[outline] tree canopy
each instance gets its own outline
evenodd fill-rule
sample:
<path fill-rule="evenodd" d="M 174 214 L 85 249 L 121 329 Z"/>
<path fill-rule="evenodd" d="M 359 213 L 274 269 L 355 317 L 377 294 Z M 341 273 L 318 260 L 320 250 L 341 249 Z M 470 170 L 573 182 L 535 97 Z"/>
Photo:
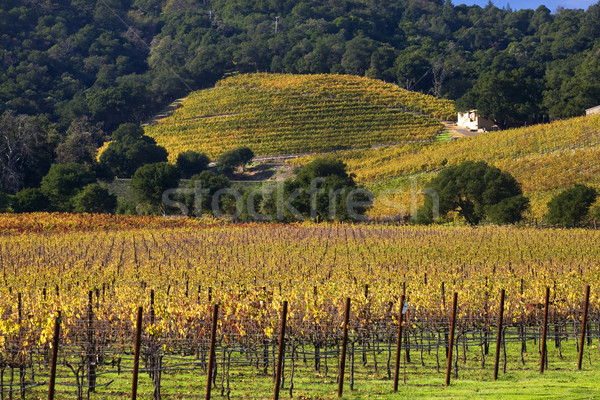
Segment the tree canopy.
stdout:
<path fill-rule="evenodd" d="M 52 150 L 54 146 L 55 132 L 45 122 L 42 118 L 32 117 L 25 115 L 18 115 L 11 111 L 5 111 L 0 118 L 0 188 L 10 193 L 15 193 L 25 186 L 32 185 L 37 185 L 49 169 L 52 157 Z"/>
<path fill-rule="evenodd" d="M 434 212 L 439 211 L 439 216 L 444 216 L 451 211 L 455 211 L 471 225 L 476 225 L 488 217 L 492 223 L 502 224 L 519 222 L 522 218 L 522 213 L 527 209 L 529 202 L 523 195 L 519 184 L 510 174 L 483 162 L 466 161 L 458 165 L 446 167 L 435 177 L 428 182 L 425 189 L 425 205 L 417 212 L 416 223 L 431 223 L 436 216 Z"/>
<path fill-rule="evenodd" d="M 249 147 L 244 146 L 234 149 L 230 150 L 222 154 L 218 159 L 217 164 L 217 168 L 219 172 L 226 175 L 230 175 L 234 172 L 236 168 L 240 167 L 244 169 L 246 164 L 250 162 L 254 157 L 254 153 Z"/>
<path fill-rule="evenodd" d="M 0 3 L 0 28 L 3 33 L 2 60 L 0 64 L 0 114 L 5 121 L 22 122 L 5 124 L 13 150 L 6 153 L 6 140 L 0 138 L 0 183 L 5 192 L 15 193 L 24 187 L 37 186 L 53 162 L 89 162 L 92 140 L 67 129 L 85 117 L 92 128 L 99 123 L 108 135 L 124 123 L 140 124 L 173 101 L 194 90 L 212 87 L 221 77 L 240 72 L 337 73 L 366 75 L 392 82 L 406 88 L 458 100 L 459 109 L 476 108 L 504 127 L 581 115 L 585 109 L 600 104 L 600 3 L 583 10 L 559 8 L 554 13 L 544 6 L 514 11 L 508 7 L 453 5 L 451 1 L 388 0 L 292 1 L 269 1 L 215 0 L 208 2 L 154 0 L 110 1 L 110 10 L 103 4 L 80 0 L 28 1 L 7 0 Z M 155 148 L 138 143 L 138 153 Z M 67 150 L 78 148 L 86 151 L 70 155 Z M 279 17 L 276 31 L 275 16 Z"/>
<path fill-rule="evenodd" d="M 318 158 L 301 168 L 296 177 L 285 181 L 282 188 L 274 190 L 271 196 L 264 196 L 261 208 L 275 220 L 295 221 L 305 219 L 321 222 L 330 221 L 362 220 L 366 212 L 372 204 L 372 194 L 365 189 L 358 187 L 353 178 L 346 172 L 346 166 L 342 161 L 331 158 Z"/>
<path fill-rule="evenodd" d="M 73 197 L 73 211 L 81 213 L 110 213 L 114 212 L 117 206 L 117 197 L 109 193 L 109 191 L 95 182 L 84 187 L 78 194 Z"/>
<path fill-rule="evenodd" d="M 224 175 L 215 173 L 211 171 L 206 170 L 191 177 L 191 178 L 187 188 L 192 190 L 195 194 L 186 196 L 186 202 L 188 206 L 196 216 L 202 213 L 207 213 L 211 214 L 213 211 L 213 198 L 218 191 L 230 188 L 231 184 L 230 180 Z M 217 205 L 222 208 L 224 204 L 223 202 L 227 198 L 224 196 L 218 199 Z M 204 192 L 196 192 L 201 189 Z"/>
<path fill-rule="evenodd" d="M 190 150 L 179 154 L 176 163 L 177 167 L 181 173 L 182 178 L 188 179 L 192 176 L 200 173 L 208 168 L 210 160 L 206 154 L 193 151 Z"/>
<path fill-rule="evenodd" d="M 551 199 L 548 203 L 548 212 L 545 217 L 547 222 L 554 225 L 560 225 L 568 227 L 580 226 L 584 221 L 589 212 L 591 206 L 595 201 L 598 195 L 597 191 L 593 188 L 582 184 L 577 184 L 572 187 L 564 190 Z"/>
<path fill-rule="evenodd" d="M 27 188 L 18 192 L 15 196 L 14 207 L 13 205 L 14 211 L 19 212 L 26 213 L 47 211 L 49 207 L 49 201 L 47 196 L 43 193 L 41 189 L 37 188 Z"/>
<path fill-rule="evenodd" d="M 41 191 L 48 199 L 50 204 L 50 208 L 57 211 L 72 211 L 73 208 L 72 199 L 82 188 L 96 181 L 94 174 L 88 169 L 78 164 L 71 163 L 65 164 L 56 164 L 52 165 L 47 175 L 42 178 L 41 185 Z"/>
<path fill-rule="evenodd" d="M 143 129 L 137 125 L 131 123 L 121 124 L 112 135 L 114 141 L 110 143 L 108 147 L 102 153 L 99 159 L 100 164 L 110 171 L 115 176 L 129 178 L 143 165 L 167 161 L 168 155 L 167 151 L 162 147 L 157 145 L 154 139 L 144 135 Z"/>
<path fill-rule="evenodd" d="M 148 164 L 141 167 L 136 171 L 131 181 L 131 188 L 135 199 L 141 207 L 146 206 L 147 212 L 154 213 L 160 212 L 164 214 L 166 211 L 166 206 L 163 201 L 163 193 L 167 190 L 177 188 L 179 184 L 180 174 L 176 167 L 165 162 Z"/>
<path fill-rule="evenodd" d="M 98 147 L 107 139 L 107 137 L 99 124 L 91 124 L 88 117 L 81 117 L 73 120 L 66 132 L 66 139 L 56 147 L 56 159 L 58 163 L 77 163 L 90 168 L 96 166 L 96 156 Z"/>
<path fill-rule="evenodd" d="M 0 191 L 0 212 L 5 212 L 8 208 L 10 203 L 8 195 Z"/>

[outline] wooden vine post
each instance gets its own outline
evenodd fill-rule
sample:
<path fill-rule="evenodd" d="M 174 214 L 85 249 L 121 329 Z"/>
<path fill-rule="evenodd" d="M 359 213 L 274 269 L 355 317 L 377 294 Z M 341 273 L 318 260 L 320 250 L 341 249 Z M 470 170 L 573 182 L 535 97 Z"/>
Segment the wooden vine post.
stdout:
<path fill-rule="evenodd" d="M 546 356 L 546 348 L 547 330 L 548 320 L 549 298 L 550 288 L 548 287 L 546 288 L 545 299 L 544 315 L 543 322 L 543 327 L 541 347 L 540 369 L 540 373 L 544 372 Z"/>
<path fill-rule="evenodd" d="M 48 400 L 52 400 L 54 399 L 56 372 L 58 357 L 58 351 L 60 335 L 61 314 L 58 310 L 55 322 L 53 342 L 52 343 L 52 353 L 49 383 Z"/>
<path fill-rule="evenodd" d="M 348 330 L 350 313 L 350 309 L 351 299 L 347 297 L 346 301 L 342 342 L 342 346 L 340 358 L 340 366 L 338 388 L 338 397 L 342 397 L 343 393 L 343 387 L 345 367 L 347 348 L 348 334 Z"/>
<path fill-rule="evenodd" d="M 505 293 L 505 289 L 502 289 L 500 295 L 500 301 L 498 317 L 497 339 L 496 344 L 496 349 L 494 363 L 494 380 L 498 379 L 499 362 L 500 354 L 500 350 L 502 341 L 503 319 L 504 307 Z"/>
<path fill-rule="evenodd" d="M 136 400 L 137 396 L 137 391 L 139 371 L 139 364 L 141 341 L 142 322 L 143 308 L 139 307 L 137 312 L 136 325 L 136 332 L 134 348 L 134 363 L 133 367 L 132 388 L 131 399 Z"/>
<path fill-rule="evenodd" d="M 583 350 L 584 350 L 586 331 L 589 305 L 590 289 L 590 285 L 587 285 L 585 295 L 583 315 L 582 322 L 582 327 L 580 341 L 577 370 L 582 370 Z"/>
<path fill-rule="evenodd" d="M 401 353 L 402 331 L 404 312 L 405 294 L 401 295 L 399 316 L 398 319 L 398 330 L 397 337 L 396 354 L 395 363 L 394 386 L 394 392 L 397 392 L 398 388 L 399 376 L 399 372 Z"/>
<path fill-rule="evenodd" d="M 288 306 L 288 302 L 284 300 L 280 328 L 280 333 L 278 355 L 275 384 L 274 395 L 274 400 L 279 400 L 279 395 L 281 383 L 282 373 L 283 359 L 285 355 L 285 337 L 286 325 Z"/>
<path fill-rule="evenodd" d="M 211 330 L 210 344 L 208 366 L 207 371 L 207 375 L 206 400 L 209 400 L 211 395 L 212 379 L 212 374 L 214 369 L 215 359 L 215 352 L 216 332 L 217 328 L 218 316 L 219 305 L 215 304 L 213 307 L 212 325 Z"/>
<path fill-rule="evenodd" d="M 454 337 L 456 321 L 457 304 L 458 298 L 458 293 L 455 291 L 453 301 L 453 307 L 452 312 L 450 333 L 448 354 L 447 363 L 446 380 L 445 385 L 449 387 L 450 381 L 452 362 L 452 358 L 454 342 Z"/>

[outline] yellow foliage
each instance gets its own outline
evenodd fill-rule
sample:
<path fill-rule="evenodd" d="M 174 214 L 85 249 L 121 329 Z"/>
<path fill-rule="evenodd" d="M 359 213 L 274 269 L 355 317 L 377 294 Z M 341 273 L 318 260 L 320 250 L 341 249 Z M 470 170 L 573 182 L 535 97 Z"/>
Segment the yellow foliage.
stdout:
<path fill-rule="evenodd" d="M 401 188 L 404 193 L 395 197 L 408 207 L 410 203 L 408 199 L 410 191 L 407 182 L 412 177 L 418 178 L 418 190 L 424 185 L 427 179 L 448 165 L 456 165 L 467 160 L 477 161 L 482 160 L 512 174 L 522 186 L 523 191 L 531 200 L 531 219 L 540 219 L 546 212 L 546 203 L 560 190 L 577 183 L 586 183 L 600 189 L 600 116 L 576 118 L 540 125 L 483 134 L 472 138 L 462 138 L 451 142 L 419 143 L 373 149 L 346 151 L 337 154 L 348 166 L 350 172 L 354 173 L 359 182 L 368 184 L 373 189 Z M 379 203 L 371 213 L 376 216 L 385 215 L 388 210 Z M 296 165 L 303 165 L 314 157 L 305 157 L 291 161 Z M 390 178 L 403 177 L 405 182 L 399 186 L 397 181 Z"/>
<path fill-rule="evenodd" d="M 545 287 L 552 286 L 555 316 L 578 316 L 581 310 L 582 287 L 600 278 L 600 231 L 578 229 L 527 229 L 488 227 L 422 227 L 305 223 L 293 225 L 258 224 L 170 229 L 156 228 L 122 232 L 27 233 L 19 235 L 0 235 L 0 251 L 7 266 L 6 285 L 0 287 L 0 308 L 4 311 L 0 326 L 0 350 L 8 341 L 12 344 L 25 332 L 20 348 L 49 343 L 52 338 L 56 310 L 63 310 L 62 332 L 65 343 L 76 343 L 87 334 L 88 297 L 89 281 L 99 290 L 93 298 L 94 324 L 100 330 L 131 338 L 138 305 L 145 310 L 145 333 L 156 338 L 172 338 L 171 342 L 161 344 L 167 352 L 186 340 L 206 339 L 210 329 L 211 304 L 207 303 L 207 290 L 211 287 L 212 301 L 220 304 L 218 332 L 224 344 L 254 338 L 267 339 L 277 335 L 283 300 L 289 301 L 288 327 L 290 335 L 320 335 L 325 338 L 339 335 L 343 320 L 345 297 L 352 298 L 351 326 L 356 332 L 393 321 L 390 316 L 397 316 L 400 308 L 398 297 L 405 289 L 408 296 L 407 326 L 446 314 L 452 292 L 458 291 L 463 324 L 494 316 L 485 310 L 496 309 L 496 293 L 502 288 L 506 289 L 506 319 L 518 323 L 534 316 Z M 23 288 L 23 322 L 18 324 L 14 288 Z M 150 289 L 155 291 L 155 323 L 148 323 Z M 592 294 L 591 309 L 598 309 L 600 296 Z M 48 289 L 44 295 L 35 282 L 44 282 Z M 56 285 L 60 290 L 60 297 L 54 293 Z M 442 281 L 445 285 L 445 296 L 441 290 Z"/>
<path fill-rule="evenodd" d="M 231 77 L 217 83 L 216 88 L 192 93 L 183 102 L 183 106 L 170 115 L 145 128 L 145 132 L 168 150 L 172 162 L 180 152 L 190 150 L 201 151 L 214 158 L 226 151 L 242 145 L 250 146 L 257 155 L 301 154 L 352 148 L 363 148 L 378 144 L 401 143 L 409 141 L 431 141 L 442 128 L 438 118 L 445 119 L 452 118 L 455 112 L 453 102 L 409 91 L 377 80 L 353 76 L 335 75 L 248 74 Z"/>

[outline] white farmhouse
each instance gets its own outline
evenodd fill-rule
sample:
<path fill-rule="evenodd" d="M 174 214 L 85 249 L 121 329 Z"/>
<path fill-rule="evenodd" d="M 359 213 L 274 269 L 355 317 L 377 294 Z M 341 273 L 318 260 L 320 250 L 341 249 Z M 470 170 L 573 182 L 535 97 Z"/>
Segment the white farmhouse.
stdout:
<path fill-rule="evenodd" d="M 457 126 L 466 128 L 472 131 L 490 131 L 497 130 L 497 126 L 492 120 L 479 116 L 478 112 L 474 109 L 475 110 L 470 110 L 463 113 L 461 112 L 458 113 L 458 117 Z"/>
<path fill-rule="evenodd" d="M 600 114 L 600 105 L 598 106 L 587 109 L 586 110 L 586 116 L 588 116 L 596 114 Z"/>

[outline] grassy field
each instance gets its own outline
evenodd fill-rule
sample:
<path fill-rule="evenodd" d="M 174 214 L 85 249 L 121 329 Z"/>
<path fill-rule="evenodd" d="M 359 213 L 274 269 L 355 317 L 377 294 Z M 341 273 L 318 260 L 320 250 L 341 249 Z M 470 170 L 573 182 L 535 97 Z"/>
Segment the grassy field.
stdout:
<path fill-rule="evenodd" d="M 300 154 L 354 148 L 365 148 L 373 145 L 433 140 L 443 127 L 437 118 L 454 118 L 454 107 L 451 101 L 404 90 L 396 86 L 372 79 L 340 75 L 306 75 L 252 74 L 231 77 L 219 82 L 214 89 L 195 92 L 189 95 L 172 115 L 146 127 L 146 133 L 167 149 L 173 161 L 181 151 L 192 150 L 204 152 L 214 159 L 226 150 L 243 145 L 251 147 L 257 155 Z"/>

